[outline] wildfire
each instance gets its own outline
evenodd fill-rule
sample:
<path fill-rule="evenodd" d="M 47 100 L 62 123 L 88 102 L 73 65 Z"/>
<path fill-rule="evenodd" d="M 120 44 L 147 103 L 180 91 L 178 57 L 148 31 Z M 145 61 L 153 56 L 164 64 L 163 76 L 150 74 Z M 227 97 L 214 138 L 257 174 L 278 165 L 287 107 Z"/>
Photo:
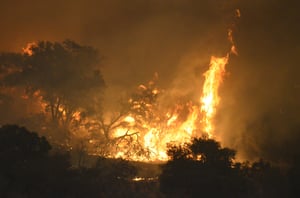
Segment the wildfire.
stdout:
<path fill-rule="evenodd" d="M 117 146 L 117 151 L 111 153 L 110 157 L 120 157 L 138 161 L 165 161 L 169 159 L 166 153 L 167 148 L 167 144 L 171 142 L 180 144 L 189 141 L 194 134 L 197 123 L 199 124 L 198 113 L 199 115 L 199 108 L 190 102 L 180 104 L 176 104 L 169 108 L 163 108 L 162 110 L 156 97 L 156 95 L 162 92 L 153 86 L 153 82 L 149 82 L 149 85 L 140 85 L 138 88 L 138 93 L 132 98 L 128 100 L 131 105 L 130 111 L 122 116 L 120 118 L 114 125 L 118 127 L 111 127 L 113 146 Z M 112 124 L 107 123 L 107 126 Z"/>
<path fill-rule="evenodd" d="M 168 143 L 182 144 L 189 141 L 193 137 L 205 134 L 210 138 L 215 136 L 214 125 L 213 120 L 220 102 L 220 98 L 218 94 L 220 86 L 222 82 L 230 56 L 230 54 L 238 54 L 233 39 L 233 32 L 231 28 L 228 31 L 228 39 L 231 45 L 230 51 L 225 56 L 221 57 L 211 56 L 209 68 L 204 74 L 205 79 L 200 98 L 194 105 L 192 101 L 186 101 L 163 108 L 159 103 L 159 96 L 164 92 L 155 87 L 154 81 L 150 81 L 147 85 L 139 85 L 138 90 L 127 102 L 129 107 L 126 111 L 122 111 L 114 118 L 110 121 L 105 117 L 98 120 L 91 118 L 85 118 L 79 110 L 72 112 L 71 119 L 76 123 L 81 123 L 84 129 L 79 131 L 80 133 L 84 130 L 102 133 L 102 136 L 92 137 L 87 137 L 89 145 L 93 145 L 97 148 L 89 153 L 95 155 L 102 155 L 104 149 L 107 157 L 119 157 L 139 161 L 165 161 L 169 159 L 166 153 Z M 29 56 L 33 55 L 32 49 L 37 43 L 29 43 L 23 50 L 24 54 Z M 67 120 L 67 110 L 65 106 L 61 105 L 56 108 L 61 116 L 61 118 Z M 236 16 L 240 17 L 240 13 L 237 9 Z M 134 180 L 139 181 L 140 177 Z M 37 91 L 37 96 L 41 94 Z"/>
<path fill-rule="evenodd" d="M 202 95 L 200 99 L 201 107 L 201 111 L 204 115 L 202 121 L 204 126 L 203 129 L 207 134 L 209 138 L 213 137 L 214 129 L 213 122 L 213 118 L 216 113 L 216 109 L 220 101 L 220 98 L 218 94 L 218 90 L 222 82 L 225 71 L 225 67 L 227 64 L 229 59 L 229 55 L 232 54 L 238 55 L 237 50 L 234 43 L 233 36 L 233 29 L 229 27 L 227 37 L 231 45 L 230 51 L 223 57 L 218 57 L 212 56 L 210 62 L 210 66 L 208 71 L 204 73 L 205 81 L 203 87 L 203 91 Z M 236 9 L 235 17 L 240 19 L 241 14 L 239 9 Z"/>
<path fill-rule="evenodd" d="M 191 140 L 193 136 L 206 135 L 210 138 L 214 137 L 214 125 L 213 121 L 220 99 L 218 92 L 220 86 L 223 80 L 223 77 L 226 71 L 225 68 L 229 60 L 230 54 L 238 54 L 233 43 L 232 32 L 230 29 L 228 32 L 228 39 L 232 45 L 229 52 L 223 57 L 219 57 L 211 56 L 209 68 L 204 74 L 205 80 L 203 85 L 202 92 L 198 105 L 194 104 L 190 101 L 175 105 L 168 109 L 162 109 L 159 103 L 159 95 L 164 92 L 157 89 L 154 82 L 150 81 L 147 85 L 142 85 L 138 86 L 138 90 L 134 97 L 128 100 L 130 108 L 129 113 L 119 117 L 115 127 L 112 127 L 113 133 L 112 137 L 118 148 L 116 153 L 111 155 L 111 157 L 117 157 L 128 158 L 139 161 L 164 161 L 168 160 L 167 152 L 167 144 L 171 142 L 177 144 L 182 144 Z"/>
<path fill-rule="evenodd" d="M 213 56 L 211 57 L 210 66 L 209 70 L 204 74 L 205 78 L 202 97 L 200 99 L 200 103 L 202 104 L 201 109 L 201 113 L 202 111 L 204 115 L 202 120 L 204 125 L 204 129 L 203 130 L 207 133 L 208 137 L 212 137 L 213 135 L 213 126 L 212 119 L 216 112 L 216 108 L 219 103 L 220 99 L 218 95 L 218 90 L 220 85 L 222 81 L 222 78 L 225 72 L 225 67 L 228 62 L 228 53 L 227 56 L 219 58 Z"/>

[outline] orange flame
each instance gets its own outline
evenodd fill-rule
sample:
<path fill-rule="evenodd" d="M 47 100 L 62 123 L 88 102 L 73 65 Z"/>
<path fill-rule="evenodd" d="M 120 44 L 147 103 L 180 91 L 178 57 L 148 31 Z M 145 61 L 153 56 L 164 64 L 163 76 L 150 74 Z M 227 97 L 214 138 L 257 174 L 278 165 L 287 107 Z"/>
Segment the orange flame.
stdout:
<path fill-rule="evenodd" d="M 33 42 L 29 43 L 25 46 L 27 47 L 22 48 L 23 52 L 23 54 L 30 56 L 34 55 L 33 54 L 32 48 L 37 46 L 37 43 L 36 42 Z"/>
<path fill-rule="evenodd" d="M 130 98 L 128 101 L 131 106 L 131 111 L 133 111 L 119 117 L 115 127 L 111 127 L 110 137 L 114 140 L 113 144 L 118 146 L 118 150 L 109 154 L 109 157 L 120 157 L 138 161 L 164 161 L 168 160 L 167 149 L 167 143 L 174 143 L 181 144 L 190 141 L 192 137 L 197 136 L 200 128 L 210 138 L 215 137 L 214 125 L 213 120 L 220 102 L 220 98 L 218 94 L 219 89 L 226 71 L 225 68 L 228 63 L 231 54 L 237 55 L 237 51 L 234 42 L 232 29 L 228 29 L 228 39 L 231 45 L 230 51 L 223 57 L 219 57 L 211 56 L 209 68 L 204 74 L 205 80 L 203 85 L 201 97 L 199 99 L 199 105 L 192 104 L 192 102 L 188 102 L 184 104 L 176 104 L 171 110 L 161 109 L 161 106 L 153 102 L 162 92 L 154 87 L 154 82 L 150 81 L 148 85 L 140 85 L 138 88 L 137 98 Z M 138 142 L 139 148 L 147 152 L 146 156 L 138 151 L 132 153 L 128 150 L 135 146 L 130 143 L 134 141 Z M 240 16 L 239 10 L 236 10 L 236 17 Z M 98 141 L 90 140 L 91 145 Z M 81 115 L 77 114 L 74 117 Z"/>
<path fill-rule="evenodd" d="M 233 36 L 233 30 L 229 27 L 227 37 L 231 45 L 230 52 L 228 52 L 226 56 L 222 57 L 211 57 L 209 70 L 204 74 L 205 78 L 202 95 L 200 99 L 201 107 L 201 111 L 204 115 L 202 121 L 203 125 L 204 125 L 203 129 L 207 134 L 209 138 L 213 137 L 214 129 L 213 122 L 213 118 L 216 113 L 216 109 L 220 101 L 220 98 L 218 94 L 218 90 L 223 79 L 223 75 L 225 74 L 225 67 L 227 64 L 229 59 L 229 55 L 232 54 L 238 55 L 237 50 L 234 43 Z M 235 17 L 238 18 L 241 16 L 240 10 L 236 9 Z"/>
<path fill-rule="evenodd" d="M 132 109 L 138 112 L 145 112 L 145 118 L 139 115 L 138 116 L 131 114 L 125 115 L 120 121 L 120 123 L 128 123 L 115 128 L 113 135 L 116 138 L 134 134 L 135 136 L 130 138 L 133 140 L 139 140 L 142 147 L 149 152 L 149 156 L 137 155 L 130 156 L 130 160 L 145 161 L 163 161 L 168 160 L 167 152 L 167 143 L 173 142 L 174 143 L 181 144 L 190 141 L 192 137 L 196 136 L 197 129 L 202 127 L 202 131 L 211 139 L 214 135 L 214 128 L 213 119 L 216 113 L 220 98 L 218 94 L 218 91 L 223 79 L 225 72 L 225 67 L 228 63 L 230 54 L 237 54 L 235 46 L 233 45 L 232 32 L 230 29 L 227 36 L 232 45 L 231 50 L 225 57 L 218 57 L 212 56 L 210 62 L 209 69 L 204 73 L 205 79 L 202 94 L 200 98 L 200 107 L 189 102 L 183 105 L 176 104 L 173 110 L 165 112 L 161 109 L 156 109 L 156 105 L 151 103 L 151 99 L 147 98 L 141 101 L 135 101 L 132 99 L 128 100 L 133 105 Z M 144 85 L 139 85 L 139 90 L 144 91 L 149 95 L 157 96 L 160 92 L 159 90 L 153 87 L 153 82 L 150 82 L 148 86 Z M 113 157 L 121 157 L 126 158 L 127 152 L 121 148 Z M 125 143 L 124 148 L 129 148 Z M 122 147 L 122 143 L 118 145 Z"/>
<path fill-rule="evenodd" d="M 227 56 L 223 57 L 215 57 L 213 56 L 211 57 L 210 66 L 209 70 L 204 74 L 205 78 L 202 97 L 200 99 L 201 106 L 201 110 L 204 114 L 202 121 L 203 121 L 204 127 L 203 131 L 204 130 L 210 138 L 213 136 L 213 132 L 214 128 L 213 125 L 212 120 L 216 112 L 216 108 L 219 103 L 220 99 L 218 95 L 218 90 L 220 85 L 222 81 L 222 78 L 225 72 L 225 67 L 228 62 L 229 55 L 227 53 Z"/>

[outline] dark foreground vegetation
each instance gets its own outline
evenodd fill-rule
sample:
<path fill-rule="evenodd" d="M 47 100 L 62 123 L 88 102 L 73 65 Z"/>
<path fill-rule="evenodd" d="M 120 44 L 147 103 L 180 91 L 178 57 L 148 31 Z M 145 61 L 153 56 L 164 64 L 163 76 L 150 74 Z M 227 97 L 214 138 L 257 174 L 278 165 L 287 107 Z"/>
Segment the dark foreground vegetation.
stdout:
<path fill-rule="evenodd" d="M 0 197 L 24 198 L 35 197 L 62 197 L 66 198 L 81 197 L 299 197 L 299 181 L 300 171 L 297 160 L 287 168 L 277 167 L 263 160 L 251 163 L 234 162 L 235 151 L 228 148 L 221 147 L 219 143 L 212 139 L 202 138 L 195 138 L 192 142 L 181 146 L 169 145 L 168 153 L 170 160 L 161 166 L 162 170 L 159 177 L 138 181 L 132 180 L 139 176 L 141 168 L 135 163 L 120 159 L 110 159 L 99 157 L 91 167 L 76 167 L 70 163 L 70 156 L 69 152 L 53 148 L 44 137 L 39 137 L 35 132 L 30 132 L 25 128 L 14 125 L 5 125 L 0 128 Z M 150 170 L 150 165 L 145 165 L 144 170 Z"/>
<path fill-rule="evenodd" d="M 137 174 L 137 168 L 132 165 L 127 161 L 120 159 L 112 160 L 103 158 L 99 158 L 93 167 L 89 168 L 82 167 L 78 168 L 71 166 L 69 153 L 64 151 L 51 151 L 51 146 L 45 138 L 38 137 L 36 133 L 29 132 L 24 128 L 13 125 L 7 125 L 0 128 L 0 197 L 18 197 L 54 198 L 62 197 L 64 198 L 73 197 L 140 197 L 145 193 L 149 195 L 150 191 L 153 197 L 159 196 L 155 190 L 158 189 L 156 182 L 150 181 L 140 182 L 136 182 L 132 180 Z"/>

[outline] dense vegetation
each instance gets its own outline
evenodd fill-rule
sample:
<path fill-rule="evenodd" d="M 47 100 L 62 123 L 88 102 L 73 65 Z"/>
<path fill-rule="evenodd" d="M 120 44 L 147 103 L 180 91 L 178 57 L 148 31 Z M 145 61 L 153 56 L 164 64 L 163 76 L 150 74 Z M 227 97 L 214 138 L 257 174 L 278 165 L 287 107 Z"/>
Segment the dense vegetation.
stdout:
<path fill-rule="evenodd" d="M 164 164 L 162 173 L 160 177 L 160 189 L 168 197 L 197 197 L 200 195 L 206 197 L 288 197 L 293 195 L 288 186 L 289 186 L 288 175 L 284 174 L 282 170 L 261 159 L 261 160 L 252 163 L 246 162 L 242 163 L 234 161 L 235 155 L 235 151 L 228 148 L 222 148 L 219 143 L 212 139 L 202 138 L 195 138 L 192 142 L 182 146 L 170 146 L 168 152 L 169 156 L 171 156 L 171 160 Z"/>
<path fill-rule="evenodd" d="M 90 168 L 82 167 L 74 167 L 70 162 L 70 157 L 68 152 L 62 151 L 51 152 L 51 147 L 46 139 L 37 135 L 36 133 L 30 132 L 25 128 L 14 125 L 6 125 L 0 128 L 0 197 L 65 197 L 133 197 L 140 197 L 141 193 L 145 193 L 156 185 L 151 182 L 137 183 L 132 180 L 137 175 L 137 169 L 127 161 L 120 159 L 108 159 L 100 157 L 94 165 Z M 153 189 L 150 193 L 155 193 Z"/>
<path fill-rule="evenodd" d="M 287 169 L 277 167 L 263 160 L 251 163 L 234 162 L 235 150 L 221 147 L 219 143 L 212 139 L 202 138 L 196 138 L 184 145 L 169 145 L 168 153 L 170 160 L 161 166 L 162 171 L 158 179 L 136 181 L 132 180 L 138 176 L 139 167 L 128 161 L 120 159 L 110 159 L 99 157 L 91 167 L 77 167 L 71 164 L 69 152 L 54 150 L 45 138 L 16 125 L 5 125 L 0 128 L 0 197 L 101 197 L 226 197 L 299 197 L 298 181 L 300 170 L 297 163 L 293 164 Z"/>

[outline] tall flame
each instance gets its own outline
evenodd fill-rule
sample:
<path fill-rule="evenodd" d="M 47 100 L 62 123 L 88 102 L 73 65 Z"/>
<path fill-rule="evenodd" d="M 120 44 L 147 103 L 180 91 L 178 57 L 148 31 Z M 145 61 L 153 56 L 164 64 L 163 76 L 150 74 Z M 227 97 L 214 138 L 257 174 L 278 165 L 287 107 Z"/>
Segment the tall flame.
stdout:
<path fill-rule="evenodd" d="M 231 45 L 230 51 L 223 57 L 218 57 L 212 56 L 210 60 L 210 66 L 208 71 L 204 73 L 205 78 L 205 82 L 204 82 L 202 95 L 200 99 L 201 111 L 204 115 L 202 120 L 203 124 L 203 129 L 207 134 L 209 138 L 213 137 L 214 129 L 213 122 L 213 118 L 216 113 L 216 109 L 220 101 L 220 98 L 218 94 L 218 90 L 223 79 L 223 77 L 226 71 L 225 68 L 228 62 L 230 54 L 238 55 L 237 50 L 234 43 L 233 36 L 233 29 L 229 27 L 227 37 Z M 241 15 L 239 9 L 236 9 L 235 17 L 239 19 Z"/>
<path fill-rule="evenodd" d="M 219 89 L 226 71 L 225 68 L 228 63 L 231 54 L 238 54 L 233 43 L 232 32 L 230 28 L 227 35 L 231 45 L 230 51 L 223 57 L 219 57 L 211 56 L 209 68 L 204 74 L 205 79 L 201 96 L 199 100 L 199 105 L 195 105 L 190 101 L 183 104 L 177 104 L 170 109 L 162 109 L 154 101 L 160 92 L 151 81 L 148 85 L 141 85 L 138 87 L 140 95 L 135 99 L 128 100 L 132 105 L 132 110 L 137 113 L 126 115 L 119 120 L 120 123 L 126 123 L 125 125 L 119 124 L 114 130 L 113 137 L 121 140 L 119 137 L 128 138 L 128 141 L 119 142 L 118 147 L 120 148 L 116 154 L 112 153 L 111 157 L 117 157 L 128 158 L 138 161 L 163 161 L 168 160 L 167 152 L 167 144 L 171 142 L 178 144 L 190 141 L 192 137 L 197 136 L 200 128 L 210 138 L 215 137 L 213 120 L 216 113 L 220 98 L 218 94 Z M 139 152 L 133 153 L 128 156 L 128 149 L 133 147 L 127 145 L 130 141 L 137 141 L 139 145 L 148 154 L 139 156 Z"/>
<path fill-rule="evenodd" d="M 228 62 L 229 54 L 228 54 L 224 57 L 216 57 L 212 56 L 210 62 L 210 66 L 208 71 L 204 73 L 205 79 L 205 81 L 203 87 L 203 91 L 201 99 L 200 97 L 201 108 L 201 112 L 203 112 L 203 118 L 202 120 L 204 127 L 203 131 L 207 133 L 208 137 L 212 137 L 214 128 L 213 125 L 212 120 L 216 112 L 216 108 L 219 103 L 220 99 L 218 94 L 218 90 L 220 85 L 222 81 L 223 74 L 225 73 L 225 67 Z"/>

